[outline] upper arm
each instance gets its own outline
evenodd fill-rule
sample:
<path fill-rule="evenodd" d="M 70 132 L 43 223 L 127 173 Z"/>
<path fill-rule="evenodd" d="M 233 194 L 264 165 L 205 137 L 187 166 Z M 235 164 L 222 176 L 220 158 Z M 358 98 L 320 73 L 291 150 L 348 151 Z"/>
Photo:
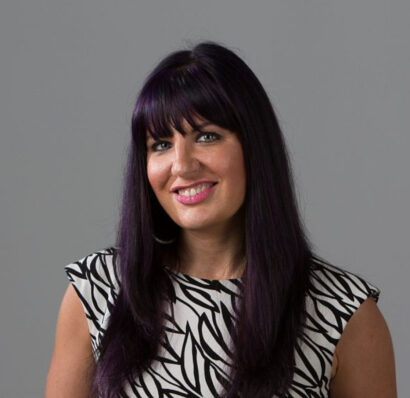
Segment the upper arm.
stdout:
<path fill-rule="evenodd" d="M 47 378 L 45 394 L 45 398 L 67 398 L 71 397 L 82 398 L 89 398 L 89 392 L 91 384 L 91 375 L 95 362 L 93 356 L 90 336 L 86 317 L 80 300 L 76 292 L 71 284 L 69 284 L 63 297 L 58 316 L 56 329 L 54 349 Z"/>
<path fill-rule="evenodd" d="M 370 296 L 360 306 L 352 316 L 347 324 L 337 345 L 337 367 L 336 374 L 331 382 L 330 391 L 332 398 L 397 398 L 395 367 L 392 340 L 387 324 L 374 299 Z"/>

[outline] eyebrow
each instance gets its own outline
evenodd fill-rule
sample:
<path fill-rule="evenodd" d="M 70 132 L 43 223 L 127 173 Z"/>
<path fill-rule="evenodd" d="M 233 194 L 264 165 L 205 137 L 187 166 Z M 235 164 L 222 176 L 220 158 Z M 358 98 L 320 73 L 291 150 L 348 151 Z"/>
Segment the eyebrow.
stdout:
<path fill-rule="evenodd" d="M 215 124 L 209 121 L 204 121 L 204 122 L 197 124 L 197 127 L 192 129 L 192 133 L 200 130 L 201 129 L 210 125 L 214 125 Z M 147 131 L 146 135 L 146 139 L 147 141 L 152 138 L 151 136 Z"/>
<path fill-rule="evenodd" d="M 207 126 L 209 125 L 213 125 L 213 123 L 209 121 L 204 121 L 206 122 L 203 122 L 197 125 L 197 128 L 196 128 L 191 131 L 197 131 L 197 130 Z"/>

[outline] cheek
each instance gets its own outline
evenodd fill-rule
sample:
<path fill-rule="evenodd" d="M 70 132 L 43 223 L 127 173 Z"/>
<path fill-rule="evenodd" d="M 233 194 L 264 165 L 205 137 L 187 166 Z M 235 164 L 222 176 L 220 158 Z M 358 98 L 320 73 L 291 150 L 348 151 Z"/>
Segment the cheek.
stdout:
<path fill-rule="evenodd" d="M 160 188 L 166 181 L 166 174 L 165 169 L 163 164 L 162 167 L 160 162 L 149 161 L 148 159 L 147 166 L 147 174 L 148 180 L 150 184 L 154 191 Z"/>
<path fill-rule="evenodd" d="M 238 149 L 238 150 L 232 153 L 232 156 L 224 162 L 225 172 L 234 187 L 236 191 L 242 191 L 246 183 L 246 176 L 242 151 Z"/>

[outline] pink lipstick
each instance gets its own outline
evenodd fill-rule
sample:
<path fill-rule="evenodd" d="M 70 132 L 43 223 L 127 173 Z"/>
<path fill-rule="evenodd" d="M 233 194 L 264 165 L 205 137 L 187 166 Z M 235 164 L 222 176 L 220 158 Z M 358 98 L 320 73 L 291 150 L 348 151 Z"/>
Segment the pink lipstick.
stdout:
<path fill-rule="evenodd" d="M 187 205 L 199 203 L 206 199 L 213 191 L 216 185 L 216 184 L 207 188 L 201 192 L 192 196 L 187 196 L 179 195 L 178 192 L 175 193 L 177 201 L 183 204 L 187 204 Z"/>

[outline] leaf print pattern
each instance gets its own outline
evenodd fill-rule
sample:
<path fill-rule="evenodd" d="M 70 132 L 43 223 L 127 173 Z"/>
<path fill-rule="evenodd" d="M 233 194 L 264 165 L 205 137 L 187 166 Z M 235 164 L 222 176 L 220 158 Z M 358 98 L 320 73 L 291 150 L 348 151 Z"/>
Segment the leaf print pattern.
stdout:
<path fill-rule="evenodd" d="M 219 397 L 223 385 L 228 381 L 232 355 L 232 331 L 237 319 L 242 283 L 241 278 L 224 280 L 211 280 L 195 277 L 174 271 L 164 265 L 173 287 L 176 299 L 163 314 L 166 332 L 156 359 L 144 374 L 137 376 L 123 387 L 121 398 L 150 397 L 180 398 L 205 397 Z M 334 350 L 348 321 L 366 298 L 372 296 L 377 303 L 381 291 L 361 276 L 315 259 L 310 270 L 311 284 L 306 296 L 306 320 L 303 334 L 295 348 L 295 359 L 296 365 L 293 382 L 285 398 L 329 397 L 330 379 Z M 97 347 L 106 328 L 121 285 L 120 276 L 115 266 L 118 253 L 116 247 L 109 247 L 94 252 L 64 267 L 67 276 L 81 300 L 87 319 L 94 355 L 97 360 Z"/>

